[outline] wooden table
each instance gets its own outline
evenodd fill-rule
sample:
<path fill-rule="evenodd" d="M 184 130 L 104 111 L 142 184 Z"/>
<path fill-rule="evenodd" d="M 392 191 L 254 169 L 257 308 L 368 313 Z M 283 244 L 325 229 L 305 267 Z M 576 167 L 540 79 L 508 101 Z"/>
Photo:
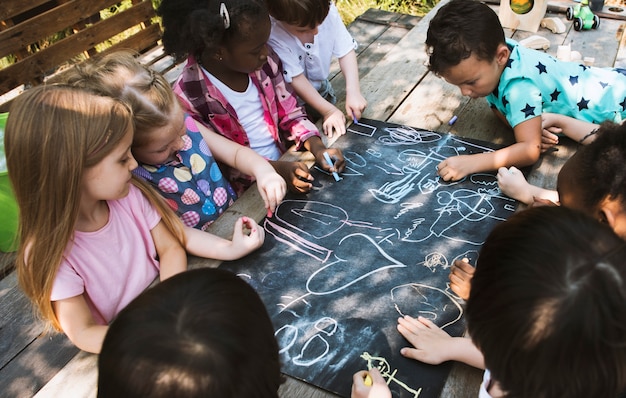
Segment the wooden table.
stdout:
<path fill-rule="evenodd" d="M 360 44 L 358 54 L 362 90 L 369 103 L 363 117 L 430 129 L 503 144 L 513 143 L 513 133 L 493 115 L 484 99 L 472 100 L 462 97 L 458 89 L 427 71 L 424 44 L 429 21 L 437 10 L 449 0 L 443 0 L 434 10 L 423 18 L 371 10 L 359 17 L 350 27 L 350 31 Z M 0 340 L 4 340 L 0 368 L 0 391 L 11 396 L 31 396 L 39 390 L 36 396 L 45 397 L 67 396 L 78 397 L 96 397 L 96 355 L 79 352 L 61 334 L 52 338 L 38 336 L 42 328 L 30 317 L 25 315 L 26 300 L 16 286 L 14 271 L 0 282 L 0 301 L 1 317 Z M 624 39 L 622 21 L 615 19 L 603 19 L 599 30 L 576 32 L 563 14 L 549 14 L 561 18 L 568 29 L 564 34 L 553 34 L 544 28 L 535 33 L 550 39 L 551 47 L 546 51 L 554 55 L 558 44 L 572 43 L 572 49 L 581 52 L 582 56 L 594 57 L 596 66 L 626 66 L 626 54 L 622 51 Z M 260 222 L 266 214 L 257 190 L 252 187 L 210 227 L 210 232 L 229 238 L 235 220 L 243 214 Z M 576 144 L 565 141 L 557 151 L 545 154 L 533 169 L 530 176 L 531 182 L 549 188 L 555 188 L 556 173 L 562 164 L 575 150 Z M 455 364 L 440 397 L 476 397 L 482 371 L 460 364 Z M 336 395 L 287 376 L 287 382 L 279 389 L 282 397 L 332 397 Z M 344 97 L 344 82 L 336 64 L 332 70 L 332 81 L 339 98 Z M 190 267 L 217 267 L 220 262 L 192 257 L 189 262 Z M 534 33 L 506 29 L 506 35 L 520 41 Z M 312 161 L 312 157 L 291 152 L 284 157 Z M 459 120 L 451 127 L 447 123 L 454 114 Z M 10 328 L 12 340 L 5 338 Z M 28 333 L 29 338 L 16 338 Z"/>

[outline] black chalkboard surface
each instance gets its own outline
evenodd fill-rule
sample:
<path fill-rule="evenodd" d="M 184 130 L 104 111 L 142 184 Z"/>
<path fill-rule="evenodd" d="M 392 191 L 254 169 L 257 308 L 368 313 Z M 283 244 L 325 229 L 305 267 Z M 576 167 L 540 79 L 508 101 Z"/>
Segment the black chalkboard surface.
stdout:
<path fill-rule="evenodd" d="M 339 181 L 319 169 L 314 169 L 315 187 L 307 196 L 288 195 L 271 218 L 263 221 L 267 239 L 261 249 L 240 260 L 225 263 L 220 266 L 238 274 L 256 289 L 265 303 L 274 325 L 281 352 L 283 372 L 349 398 L 352 374 L 358 370 L 379 367 L 395 397 L 438 397 L 452 364 L 431 366 L 401 357 L 399 349 L 410 344 L 396 331 L 397 318 L 403 315 L 422 316 L 430 319 L 453 336 L 461 336 L 465 329 L 462 301 L 451 292 L 447 284 L 449 269 L 454 260 L 466 257 L 475 263 L 480 246 L 493 226 L 507 218 L 515 209 L 515 201 L 501 194 L 493 173 L 476 174 L 457 182 L 447 183 L 437 177 L 436 166 L 442 159 L 453 155 L 492 151 L 493 145 L 450 135 L 372 120 L 363 119 L 334 145 L 342 149 L 347 166 Z"/>

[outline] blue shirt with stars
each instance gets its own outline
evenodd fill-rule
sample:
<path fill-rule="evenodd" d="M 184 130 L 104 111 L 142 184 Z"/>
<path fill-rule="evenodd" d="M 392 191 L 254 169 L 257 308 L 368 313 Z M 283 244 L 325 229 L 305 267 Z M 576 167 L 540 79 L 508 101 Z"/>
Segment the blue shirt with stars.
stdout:
<path fill-rule="evenodd" d="M 507 38 L 507 45 L 512 52 L 502 74 L 497 88 L 486 98 L 491 107 L 501 112 L 512 127 L 524 121 L 540 116 L 542 112 L 556 113 L 595 123 L 600 123 L 608 120 L 620 124 L 626 117 L 626 70 L 618 68 L 606 68 L 590 67 L 574 62 L 563 62 L 543 52 L 525 48 L 513 40 Z"/>

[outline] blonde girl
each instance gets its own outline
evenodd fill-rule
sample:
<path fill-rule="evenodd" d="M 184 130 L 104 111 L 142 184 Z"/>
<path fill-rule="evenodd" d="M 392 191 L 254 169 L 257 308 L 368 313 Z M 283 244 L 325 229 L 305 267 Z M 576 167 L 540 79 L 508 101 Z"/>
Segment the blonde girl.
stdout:
<path fill-rule="evenodd" d="M 131 172 L 137 165 L 130 151 L 133 134 L 132 113 L 128 107 L 112 99 L 62 85 L 48 85 L 29 89 L 15 100 L 5 129 L 5 146 L 8 170 L 20 211 L 19 235 L 20 243 L 16 262 L 19 284 L 45 321 L 58 330 L 62 330 L 77 347 L 98 354 L 109 323 L 121 309 L 140 293 L 159 275 L 162 280 L 187 268 L 185 248 L 196 255 L 226 259 L 246 254 L 263 243 L 263 233 L 252 220 L 238 220 L 232 242 L 209 234 L 185 228 L 157 194 L 132 176 Z M 243 233 L 243 222 L 253 232 L 248 236 Z"/>
<path fill-rule="evenodd" d="M 232 204 L 242 192 L 235 192 L 228 180 L 223 176 L 217 162 L 227 165 L 255 178 L 259 192 L 269 213 L 273 212 L 286 193 L 286 182 L 267 161 L 253 150 L 222 137 L 196 121 L 182 110 L 170 86 L 163 76 L 140 63 L 130 52 L 116 52 L 102 58 L 76 67 L 65 79 L 68 84 L 89 89 L 123 101 L 133 109 L 135 128 L 132 151 L 139 164 L 134 173 L 155 187 L 187 226 L 204 230 Z"/>

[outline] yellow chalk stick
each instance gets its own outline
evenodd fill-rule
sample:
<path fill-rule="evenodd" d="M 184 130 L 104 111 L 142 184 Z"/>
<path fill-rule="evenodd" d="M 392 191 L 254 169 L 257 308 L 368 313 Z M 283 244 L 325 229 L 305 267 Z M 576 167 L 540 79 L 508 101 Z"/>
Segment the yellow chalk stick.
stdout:
<path fill-rule="evenodd" d="M 366 374 L 364 378 L 364 384 L 369 387 L 372 386 L 373 382 L 373 381 L 370 375 L 368 374 Z"/>

